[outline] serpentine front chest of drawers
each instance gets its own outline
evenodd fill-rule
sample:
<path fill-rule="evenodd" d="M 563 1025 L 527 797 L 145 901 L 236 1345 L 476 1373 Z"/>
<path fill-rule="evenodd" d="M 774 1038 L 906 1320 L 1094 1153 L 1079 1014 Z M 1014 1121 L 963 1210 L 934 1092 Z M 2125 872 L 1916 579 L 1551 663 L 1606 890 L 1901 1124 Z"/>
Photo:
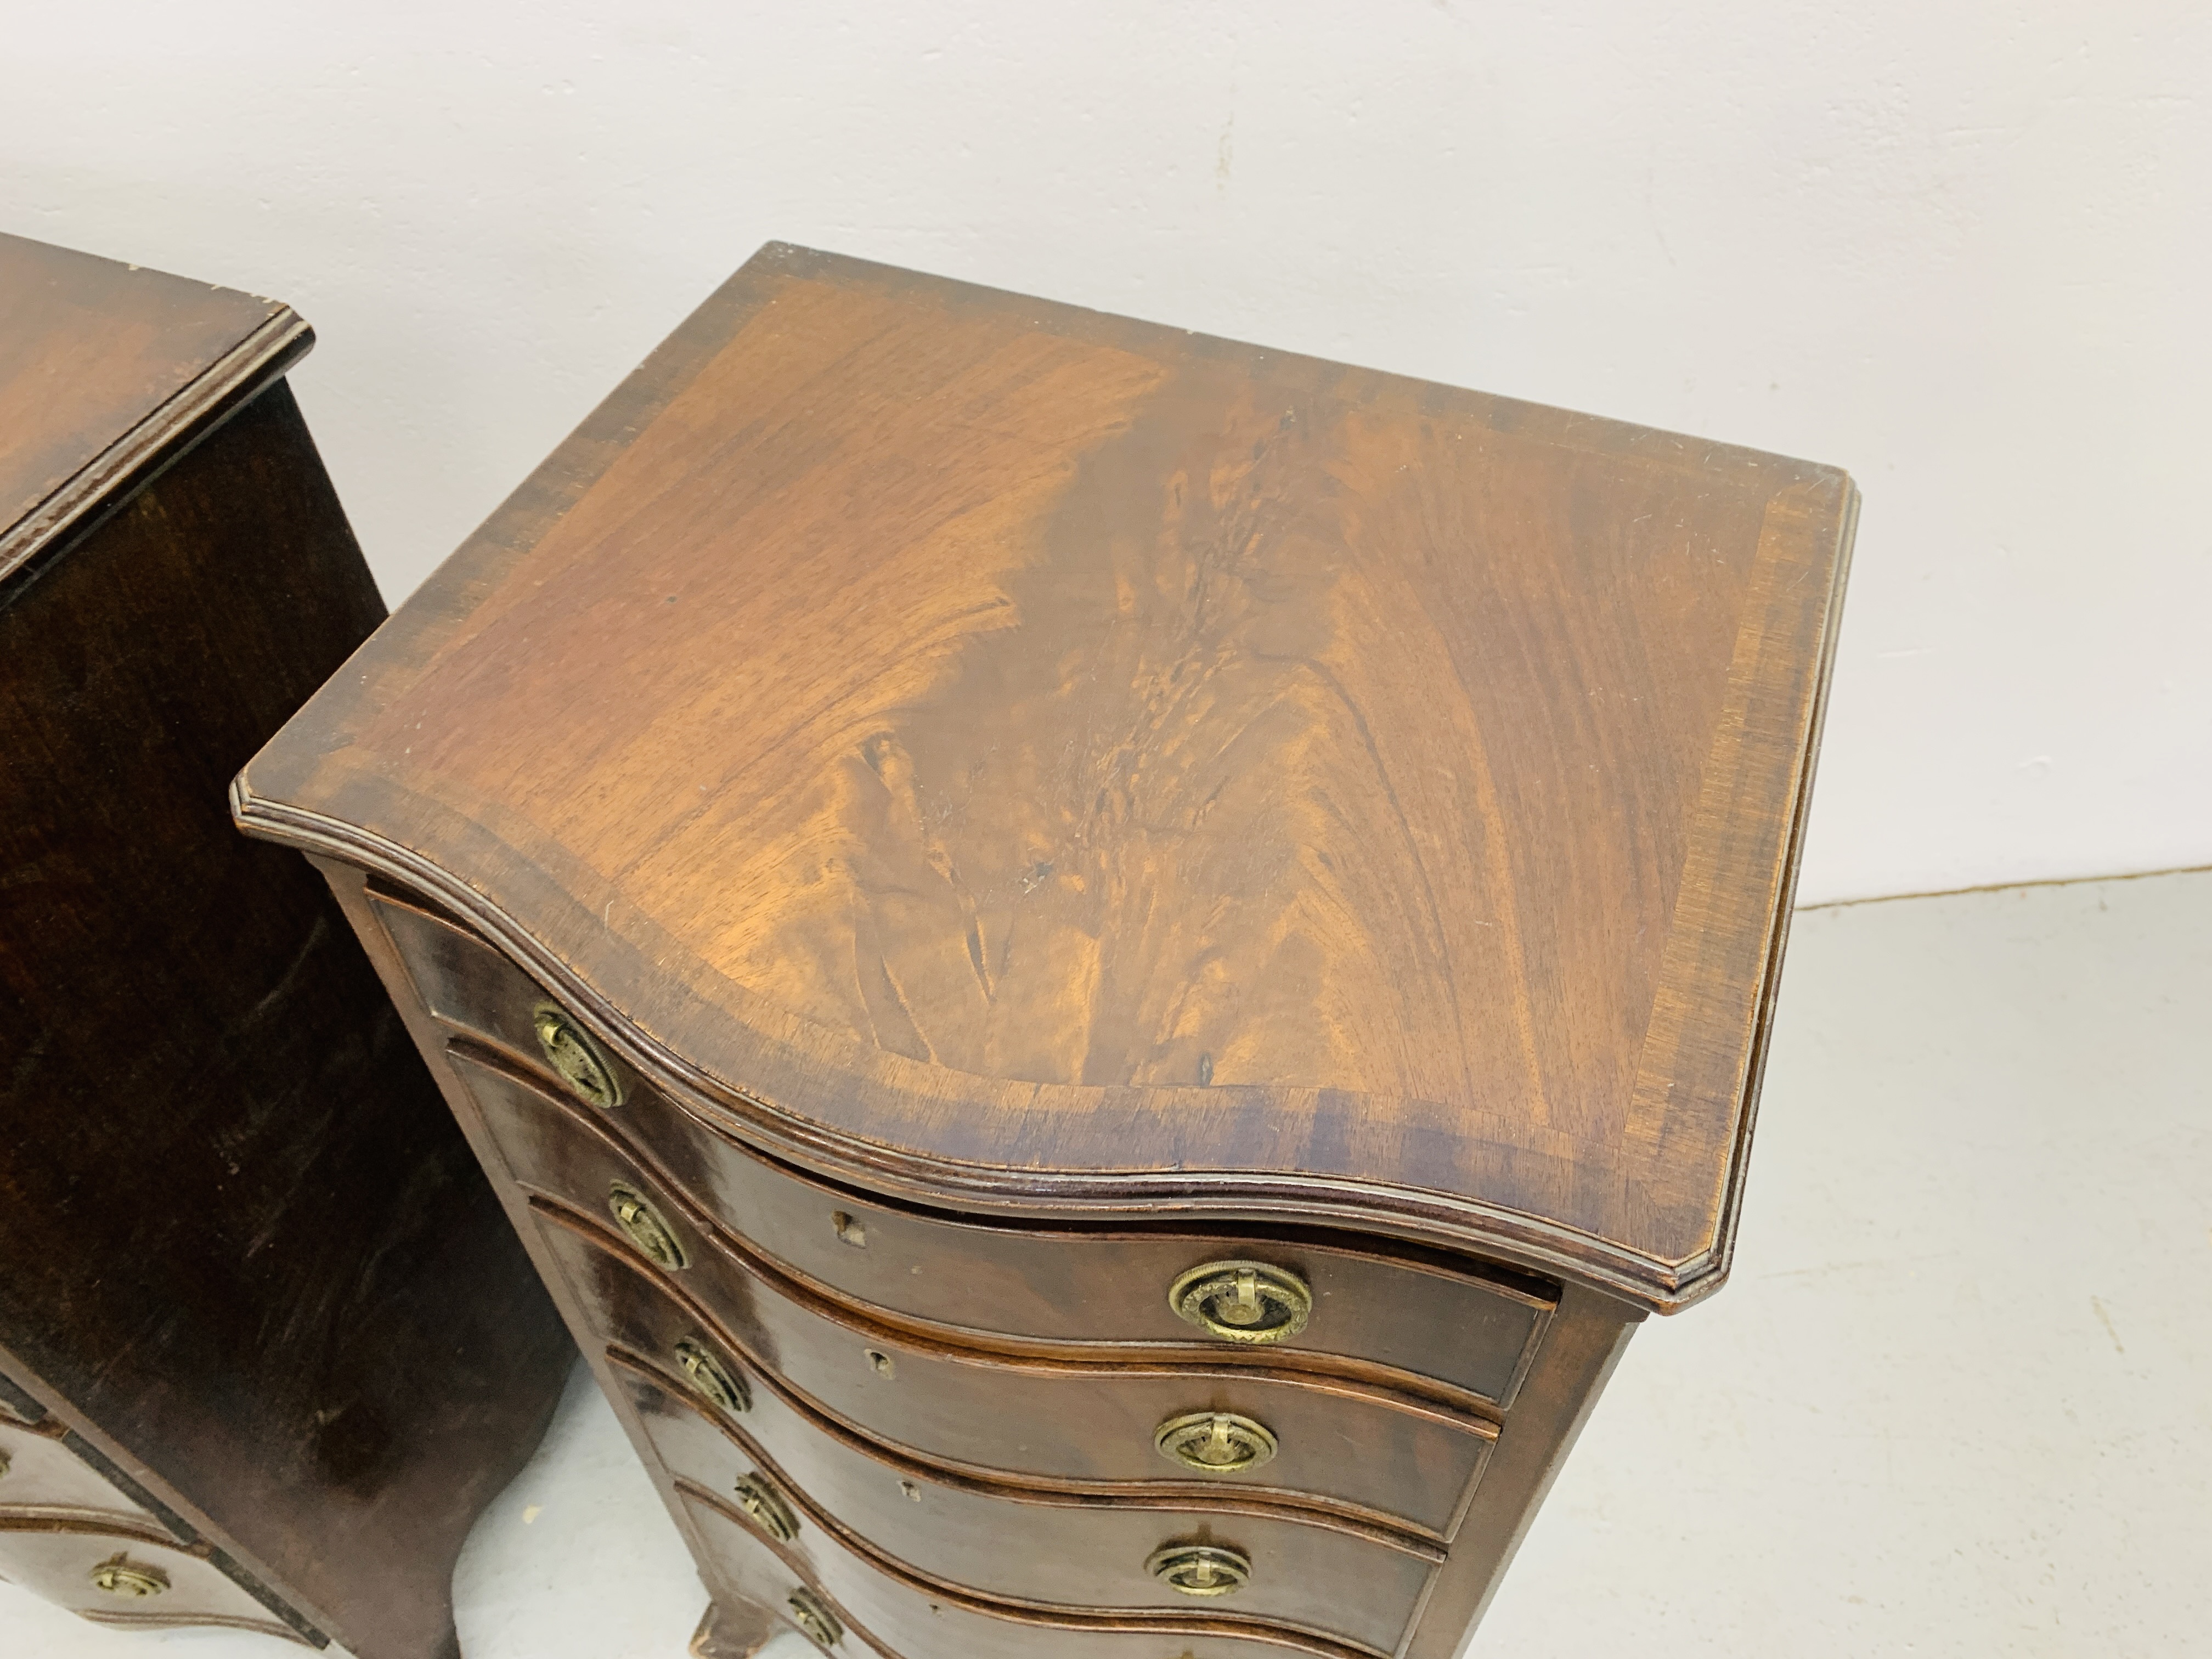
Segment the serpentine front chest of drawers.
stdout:
<path fill-rule="evenodd" d="M 247 830 L 308 849 L 340 892 L 695 1552 L 713 1598 L 699 1650 L 741 1654 L 787 1623 L 836 1654 L 915 1659 L 1443 1659 L 1460 1647 L 1636 1322 L 1700 1297 L 1725 1275 L 1856 495 L 1834 471 L 771 245 L 677 331 L 240 775 L 233 805 Z"/>
<path fill-rule="evenodd" d="M 324 884 L 293 855 L 240 838 L 223 808 L 230 776 L 382 619 L 385 611 L 284 376 L 312 341 L 303 320 L 273 301 L 0 235 L 0 1632 L 20 1616 L 21 1586 L 110 1626 L 240 1627 L 371 1659 L 454 1659 L 451 1577 L 471 1524 L 534 1449 L 574 1363 L 565 1329 L 408 1035 Z"/>

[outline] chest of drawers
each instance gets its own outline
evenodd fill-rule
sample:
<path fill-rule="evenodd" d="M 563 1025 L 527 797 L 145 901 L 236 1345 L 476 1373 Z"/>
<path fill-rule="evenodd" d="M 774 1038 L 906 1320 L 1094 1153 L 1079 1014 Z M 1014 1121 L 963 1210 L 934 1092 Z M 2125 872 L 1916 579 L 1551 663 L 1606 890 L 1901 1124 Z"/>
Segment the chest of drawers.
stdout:
<path fill-rule="evenodd" d="M 373 1659 L 453 1659 L 450 1578 L 468 1527 L 534 1447 L 574 1360 L 564 1328 L 326 886 L 294 855 L 240 838 L 223 809 L 227 781 L 385 614 L 283 376 L 311 342 L 304 323 L 279 303 L 0 235 L 0 1579 L 112 1626 L 240 1628 Z"/>
<path fill-rule="evenodd" d="M 1464 1641 L 1637 1322 L 1705 1296 L 1725 1277 L 1856 497 L 1829 470 L 775 246 L 753 259 L 634 374 L 240 775 L 233 809 L 247 831 L 307 849 L 344 904 L 694 1551 L 712 1598 L 698 1650 L 738 1655 L 787 1626 L 836 1654 L 902 1659 L 1447 1659 Z"/>

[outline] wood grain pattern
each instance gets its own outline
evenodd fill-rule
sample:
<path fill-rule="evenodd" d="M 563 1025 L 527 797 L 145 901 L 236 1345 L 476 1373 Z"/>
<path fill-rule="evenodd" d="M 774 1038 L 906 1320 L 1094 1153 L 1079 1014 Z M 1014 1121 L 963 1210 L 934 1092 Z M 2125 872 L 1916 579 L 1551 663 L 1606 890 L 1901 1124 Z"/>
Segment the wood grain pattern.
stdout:
<path fill-rule="evenodd" d="M 764 1539 L 720 1495 L 685 1483 L 678 1490 L 691 1526 L 708 1541 L 702 1572 L 734 1604 L 781 1612 L 792 1589 L 804 1586 L 816 1592 L 845 1627 L 845 1638 L 832 1652 L 875 1653 L 890 1659 L 957 1655 L 962 1659 L 1151 1659 L 1155 1654 L 1206 1659 L 1381 1659 L 1373 1650 L 1220 1615 L 1197 1603 L 1176 1618 L 1030 1606 L 969 1595 L 956 1587 L 907 1575 L 846 1534 L 817 1548 L 818 1579 L 793 1553 Z"/>
<path fill-rule="evenodd" d="M 1549 1285 L 1460 1257 L 1310 1230 L 1155 1223 L 1117 1228 L 986 1222 L 884 1203 L 878 1195 L 824 1183 L 769 1160 L 690 1113 L 619 1060 L 608 1060 L 622 1097 L 610 1107 L 586 1106 L 544 1069 L 532 1021 L 544 994 L 479 942 L 412 908 L 375 895 L 370 901 L 433 1012 L 453 1033 L 446 1046 L 490 1115 L 526 1133 L 532 1123 L 569 1116 L 586 1139 L 615 1134 L 627 1155 L 707 1212 L 732 1218 L 776 1269 L 957 1339 L 963 1330 L 1006 1348 L 1046 1352 L 1151 1346 L 1218 1352 L 1169 1307 L 1164 1290 L 1184 1270 L 1206 1261 L 1265 1259 L 1300 1275 L 1316 1298 L 1314 1322 L 1268 1352 L 1333 1357 L 1394 1387 L 1434 1388 L 1440 1397 L 1479 1409 L 1508 1406 L 1557 1297 Z"/>
<path fill-rule="evenodd" d="M 1492 1598 L 1644 1315 L 1606 1296 L 1571 1285 L 1516 1409 L 1509 1417 L 1460 1530 L 1449 1561 L 1440 1570 L 1401 1659 L 1458 1659 Z"/>
<path fill-rule="evenodd" d="M 464 915 L 593 1017 L 617 1050 L 781 1156 L 865 1184 L 1028 1213 L 1202 1206 L 1349 1221 L 1565 1272 L 1665 1310 L 1710 1291 L 1723 1273 L 1856 495 L 1838 471 L 771 245 L 681 328 L 240 777 L 233 800 L 242 825 L 377 868 Z"/>
<path fill-rule="evenodd" d="M 183 1547 L 155 1528 L 133 1528 L 106 1517 L 36 1514 L 0 1508 L 0 1577 L 100 1624 L 150 1629 L 198 1626 L 244 1630 L 279 1638 L 301 1648 L 317 1646 L 275 1618 L 252 1594 L 208 1559 L 205 1551 Z M 144 1601 L 121 1601 L 93 1587 L 91 1570 L 120 1553 L 134 1566 L 155 1569 L 167 1581 L 167 1589 Z"/>
<path fill-rule="evenodd" d="M 1276 1431 L 1285 1448 L 1255 1488 L 1279 1500 L 1316 1501 L 1353 1518 L 1440 1539 L 1449 1537 L 1498 1432 L 1493 1425 L 1401 1396 L 1279 1366 L 1188 1360 L 1075 1363 L 1027 1359 L 939 1341 L 867 1320 L 833 1303 L 802 1297 L 743 1267 L 662 1205 L 693 1261 L 681 1288 L 662 1285 L 709 1340 L 742 1355 L 751 1370 L 775 1372 L 816 1416 L 860 1427 L 884 1448 L 976 1477 L 1123 1498 L 1148 1496 L 1171 1470 L 1153 1448 L 1152 1432 L 1162 1421 L 1196 1410 L 1246 1411 Z M 631 1341 L 639 1293 L 623 1276 L 638 1260 L 586 1214 L 536 1199 L 537 1237 L 584 1307 L 581 1337 L 587 1345 Z M 874 1352 L 891 1363 L 880 1372 L 867 1359 Z"/>
<path fill-rule="evenodd" d="M 27 1508 L 100 1512 L 125 1518 L 130 1524 L 161 1526 L 161 1522 L 135 1494 L 109 1480 L 66 1443 L 70 1437 L 63 1424 L 51 1419 L 33 1428 L 0 1419 L 0 1512 L 16 1512 Z"/>
<path fill-rule="evenodd" d="M 710 1603 L 689 1645 L 696 1659 L 750 1659 L 779 1632 L 780 1626 L 764 1609 L 748 1603 L 733 1601 Z"/>
<path fill-rule="evenodd" d="M 1443 1531 L 1340 1497 L 1364 1490 L 1401 1511 L 1440 1512 L 1446 1528 L 1481 1455 L 1431 1469 L 1406 1448 L 1376 1424 L 1373 1401 L 1315 1389 L 1301 1399 L 1272 1376 L 1200 1372 L 1180 1378 L 1182 1401 L 1168 1409 L 1243 1408 L 1283 1431 L 1288 1449 L 1261 1474 L 1195 1479 L 1164 1460 L 1140 1459 L 1158 1415 L 1118 1408 L 1128 1395 L 1172 1393 L 1108 1376 L 1059 1375 L 1016 1364 L 973 1365 L 966 1375 L 971 1396 L 988 1396 L 981 1412 L 958 1401 L 912 1403 L 889 1421 L 860 1428 L 773 1370 L 711 1314 L 635 1258 L 589 1231 L 556 1224 L 541 1231 L 568 1288 L 587 1311 L 586 1339 L 628 1390 L 626 1369 L 642 1364 L 681 1371 L 678 1345 L 689 1341 L 746 1386 L 745 1428 L 810 1491 L 823 1436 L 914 1473 L 916 1480 L 1021 1489 L 1105 1507 L 1188 1504 L 1279 1516 L 1434 1553 Z M 897 1509 L 886 1490 L 848 1514 L 872 1527 L 882 1508 Z M 903 1424 L 932 1453 L 900 1446 L 895 1436 Z M 1087 1435 L 1092 1443 L 1072 1459 L 1057 1449 Z M 1364 1469 L 1343 1469 L 1346 1446 L 1357 1446 Z M 1268 1415 L 1271 1405 L 1288 1401 L 1291 1414 Z M 1097 1472 L 1126 1479 L 1080 1478 Z"/>
<path fill-rule="evenodd" d="M 1152 1551 L 1172 1539 L 1229 1540 L 1255 1562 L 1253 1579 L 1222 1611 L 1394 1651 L 1431 1577 L 1432 1560 L 1377 1540 L 1300 1524 L 1297 1520 L 1202 1500 L 1142 1508 L 1110 1506 L 1019 1487 L 948 1480 L 920 1466 L 881 1461 L 860 1443 L 819 1443 L 801 1479 L 749 1437 L 745 1423 L 719 1422 L 666 1379 L 625 1368 L 631 1401 L 665 1462 L 682 1480 L 727 1498 L 748 1475 L 766 1480 L 774 1491 L 836 1518 L 851 1517 L 872 1545 L 912 1572 L 982 1595 L 1039 1605 L 1180 1613 L 1191 1603 L 1152 1578 L 1143 1566 Z M 820 1529 L 802 1520 L 792 1551 L 802 1562 L 811 1561 Z"/>
<path fill-rule="evenodd" d="M 519 1224 L 602 1384 L 719 1599 L 701 1625 L 694 1651 L 710 1656 L 751 1653 L 785 1615 L 786 1596 L 804 1582 L 717 1496 L 679 1480 L 660 1456 L 625 1382 L 638 1373 L 627 1355 L 668 1353 L 679 1339 L 704 1344 L 731 1375 L 750 1381 L 753 1425 L 786 1455 L 795 1413 L 921 1477 L 1005 1486 L 1124 1502 L 1206 1498 L 1223 1510 L 1305 1514 L 1309 1522 L 1419 1545 L 1420 1539 L 1301 1493 L 1263 1490 L 1224 1498 L 1175 1480 L 994 1480 L 993 1469 L 969 1461 L 918 1458 L 825 1411 L 773 1369 L 795 1354 L 781 1316 L 742 1320 L 750 1342 L 732 1336 L 716 1313 L 690 1299 L 593 1218 L 533 1201 L 502 1145 L 523 1155 L 522 1176 L 544 1176 L 543 1147 L 494 1129 L 382 924 L 392 907 L 368 899 L 360 871 L 318 859 Z M 848 1556 L 848 1547 L 867 1547 L 843 1521 L 816 1516 L 842 1543 L 822 1546 L 838 1559 L 838 1593 L 820 1592 L 846 1619 L 850 1650 L 911 1655 L 1107 1655 L 1149 1650 L 1168 1629 L 1170 1648 L 1212 1659 L 1304 1653 L 1348 1659 L 1359 1651 L 1257 1622 L 1193 1616 L 1154 1620 L 1149 1632 L 1124 1614 L 991 1600 L 936 1582 L 905 1577 L 878 1553 Z M 1007 1406 L 1006 1376 L 1052 1370 L 974 1351 L 963 1357 L 970 1383 L 875 1417 L 892 1425 L 969 1424 L 969 1444 L 985 1460 L 1003 1454 L 1008 1419 L 1035 1423 L 1046 1437 L 1111 1462 L 1134 1447 L 1137 1468 L 1149 1468 L 1148 1430 L 1164 1400 L 1120 1423 L 1101 1408 L 1132 1381 L 1112 1366 L 1092 1368 L 1098 1386 L 1065 1410 Z M 1269 1390 L 1272 1400 L 1309 1395 L 1318 1409 L 1310 1420 L 1261 1407 L 1296 1444 L 1342 1444 L 1336 1485 L 1355 1480 L 1376 1454 L 1381 1487 L 1395 1496 L 1433 1482 L 1449 1450 L 1434 1443 L 1409 1457 L 1361 1413 L 1358 1391 L 1328 1379 L 1247 1367 L 1217 1376 L 1215 1386 Z M 910 1381 L 938 1355 L 886 1334 L 854 1332 L 897 1348 L 896 1374 Z M 878 1614 L 900 1633 L 896 1647 L 882 1645 L 869 1633 Z M 687 1226 L 684 1243 L 699 1261 L 705 1238 Z M 753 1298 L 743 1291 L 717 1303 L 742 1310 Z M 856 1624 L 850 1606 L 864 1607 L 871 1626 Z M 586 1185 L 605 1179 L 605 1166 L 588 1170 Z M 858 1520 L 872 1530 L 881 1518 L 872 1512 Z M 802 1359 L 793 1369 L 805 1377 L 816 1370 Z"/>
<path fill-rule="evenodd" d="M 238 388 L 233 382 L 263 378 L 305 350 L 311 339 L 304 323 L 278 302 L 0 233 L 0 579 L 41 543 L 117 487 L 130 471 L 172 446 L 198 411 L 184 406 L 219 398 Z"/>
<path fill-rule="evenodd" d="M 112 420 L 110 444 L 87 424 L 67 454 L 93 456 L 19 522 L 42 536 L 0 580 L 0 1395 L 137 1508 L 226 1595 L 161 1601 L 159 1619 L 255 1620 L 371 1659 L 452 1659 L 451 1569 L 471 1522 L 535 1445 L 573 1361 L 573 1350 L 478 1168 L 324 884 L 295 856 L 240 838 L 222 810 L 226 779 L 383 617 L 382 605 L 289 388 L 275 375 L 305 331 L 283 308 L 62 252 L 0 246 L 0 410 L 27 425 L 0 433 L 9 455 L 61 454 L 49 422 Z M 111 339 L 79 313 L 108 301 L 118 307 Z M 44 349 L 15 331 L 46 322 L 58 331 Z M 45 1560 L 64 1546 L 14 1540 Z"/>

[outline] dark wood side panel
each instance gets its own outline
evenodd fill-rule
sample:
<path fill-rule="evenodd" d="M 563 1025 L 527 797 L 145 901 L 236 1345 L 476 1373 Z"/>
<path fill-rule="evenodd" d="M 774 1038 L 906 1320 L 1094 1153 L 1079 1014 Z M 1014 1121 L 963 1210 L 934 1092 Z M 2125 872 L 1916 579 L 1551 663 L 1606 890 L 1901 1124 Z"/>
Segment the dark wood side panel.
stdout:
<path fill-rule="evenodd" d="M 1401 1659 L 1455 1659 L 1478 1623 L 1644 1314 L 1643 1310 L 1583 1287 L 1570 1285 L 1514 1413 L 1508 1419 L 1450 1560 L 1437 1574 L 1426 1607 Z"/>
<path fill-rule="evenodd" d="M 239 837 L 224 812 L 227 778 L 379 621 L 383 610 L 289 390 L 279 382 L 73 546 L 24 573 L 0 594 L 0 1026 L 9 1036 L 0 1097 L 0 1340 L 8 1366 L 158 1478 L 162 1497 L 300 1603 L 296 1612 L 368 1659 L 428 1659 L 452 1653 L 450 1569 L 470 1523 L 543 1432 L 569 1362 L 566 1335 L 403 1029 L 323 884 L 295 854 Z"/>
<path fill-rule="evenodd" d="M 441 1029 L 422 1002 L 365 890 L 366 874 L 359 866 L 310 854 L 307 860 L 322 875 L 420 1052 L 514 1230 L 594 1376 L 696 1561 L 704 1562 L 704 1541 L 670 1475 L 653 1454 L 651 1442 L 619 1390 L 618 1379 L 593 1331 L 589 1309 L 568 1285 L 559 1260 L 548 1248 L 521 1188 L 445 1048 Z M 733 1601 L 726 1626 L 731 1633 L 769 1626 Z"/>

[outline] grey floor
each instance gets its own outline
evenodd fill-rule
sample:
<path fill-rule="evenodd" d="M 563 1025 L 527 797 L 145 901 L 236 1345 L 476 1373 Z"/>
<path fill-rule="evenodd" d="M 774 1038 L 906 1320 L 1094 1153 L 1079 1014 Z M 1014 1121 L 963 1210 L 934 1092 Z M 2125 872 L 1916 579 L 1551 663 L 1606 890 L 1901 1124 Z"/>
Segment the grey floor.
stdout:
<path fill-rule="evenodd" d="M 1471 1650 L 1531 1659 L 1914 1656 L 2177 1656 L 2212 1652 L 2212 1103 L 2204 1052 L 2212 1030 L 2212 873 L 1904 900 L 1807 912 L 1797 918 L 1733 1281 L 1715 1300 L 1640 1333 Z M 458 1577 L 462 1633 L 471 1659 L 678 1659 L 704 1600 L 676 1537 L 606 1410 L 580 1378 L 545 1448 L 475 1533 Z M 9 1659 L 276 1658 L 287 1649 L 265 1638 L 186 1634 L 126 1637 L 88 1626 L 0 1585 L 0 1632 Z M 769 1650 L 778 1659 L 814 1651 L 794 1636 Z"/>

